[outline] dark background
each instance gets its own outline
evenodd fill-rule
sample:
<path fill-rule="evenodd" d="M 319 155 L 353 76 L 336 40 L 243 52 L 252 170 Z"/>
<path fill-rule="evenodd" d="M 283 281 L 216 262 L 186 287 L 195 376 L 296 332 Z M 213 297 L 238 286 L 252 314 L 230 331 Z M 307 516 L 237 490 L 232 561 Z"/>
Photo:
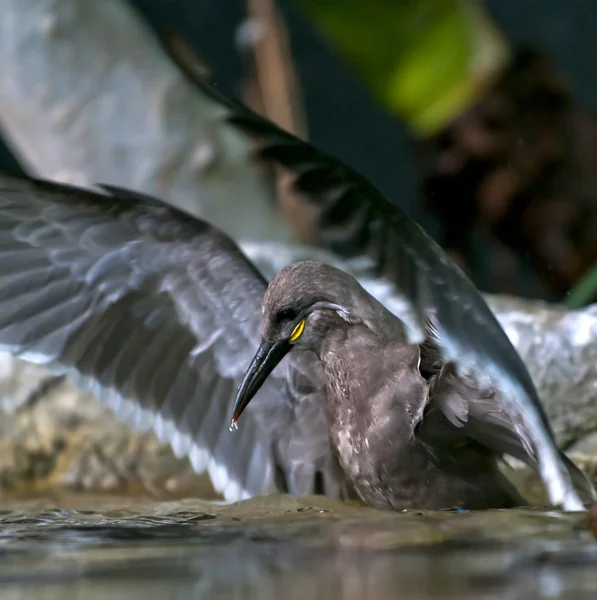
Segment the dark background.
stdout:
<path fill-rule="evenodd" d="M 339 55 L 316 33 L 291 0 L 278 0 L 291 36 L 293 56 L 300 78 L 310 137 L 315 144 L 342 159 L 371 179 L 380 190 L 415 218 L 437 238 L 439 230 L 438 220 L 418 200 L 419 167 L 412 143 L 404 126 L 378 104 Z M 534 0 L 501 1 L 489 0 L 485 5 L 506 35 L 515 43 L 531 43 L 549 53 L 570 84 L 575 100 L 597 114 L 597 56 L 592 48 L 597 32 L 597 3 L 592 0 Z M 239 94 L 241 63 L 234 41 L 236 29 L 245 16 L 246 4 L 244 0 L 129 0 L 157 32 L 172 26 L 194 43 L 200 54 L 212 68 L 213 79 L 229 93 Z M 0 150 L 0 169 L 18 174 L 19 166 L 4 145 Z M 490 282 L 485 282 L 485 289 L 491 288 Z"/>

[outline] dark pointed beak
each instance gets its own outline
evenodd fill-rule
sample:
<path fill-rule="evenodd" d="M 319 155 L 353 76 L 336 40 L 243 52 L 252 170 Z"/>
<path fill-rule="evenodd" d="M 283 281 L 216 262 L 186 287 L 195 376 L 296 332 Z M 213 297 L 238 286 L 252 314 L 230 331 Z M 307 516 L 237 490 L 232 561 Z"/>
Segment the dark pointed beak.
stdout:
<path fill-rule="evenodd" d="M 285 340 L 273 342 L 262 340 L 261 344 L 251 363 L 237 392 L 233 410 L 233 415 L 230 426 L 231 429 L 236 428 L 236 422 L 244 410 L 261 387 L 269 375 L 273 370 L 290 350 L 292 346 L 289 342 Z"/>

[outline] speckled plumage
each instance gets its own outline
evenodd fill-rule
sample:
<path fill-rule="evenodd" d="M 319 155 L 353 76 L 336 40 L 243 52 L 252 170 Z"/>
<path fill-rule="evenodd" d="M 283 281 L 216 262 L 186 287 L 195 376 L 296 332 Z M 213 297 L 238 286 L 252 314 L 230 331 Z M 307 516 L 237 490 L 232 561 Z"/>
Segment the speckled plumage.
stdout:
<path fill-rule="evenodd" d="M 453 508 L 483 509 L 509 507 L 526 503 L 500 471 L 497 462 L 501 456 L 467 437 L 462 428 L 454 427 L 438 408 L 441 392 L 433 388 L 437 374 L 427 381 L 420 373 L 421 347 L 390 339 L 388 333 L 374 332 L 363 326 L 339 325 L 345 330 L 339 335 L 332 335 L 324 345 L 320 354 L 327 380 L 331 447 L 344 472 L 362 499 L 371 506 L 396 510 L 413 507 L 430 509 Z"/>

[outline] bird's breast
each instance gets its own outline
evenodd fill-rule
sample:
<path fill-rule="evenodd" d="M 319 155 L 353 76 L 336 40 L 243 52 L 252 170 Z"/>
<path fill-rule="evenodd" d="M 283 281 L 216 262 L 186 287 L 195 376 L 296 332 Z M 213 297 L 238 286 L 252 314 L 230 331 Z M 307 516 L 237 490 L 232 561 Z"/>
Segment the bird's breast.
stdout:
<path fill-rule="evenodd" d="M 331 448 L 337 459 L 342 469 L 349 478 L 354 481 L 361 476 L 363 471 L 362 464 L 367 442 L 364 432 L 357 427 L 355 417 L 351 413 L 353 409 L 347 409 L 341 414 L 334 414 L 330 419 L 329 436 Z"/>
<path fill-rule="evenodd" d="M 355 342 L 336 346 L 321 357 L 325 375 L 328 406 L 329 439 L 332 450 L 345 474 L 360 492 L 372 486 L 381 484 L 390 463 L 408 461 L 413 448 L 411 442 L 411 418 L 408 413 L 411 397 L 415 391 L 410 382 L 416 382 L 416 377 L 408 377 L 400 352 L 370 344 L 364 345 Z"/>
<path fill-rule="evenodd" d="M 369 394 L 376 395 L 379 391 L 379 380 L 365 376 L 351 361 L 347 361 L 340 355 L 334 357 L 331 368 L 326 369 L 326 384 L 328 400 L 329 439 L 332 450 L 345 474 L 354 481 L 364 476 L 372 464 L 370 453 L 371 442 L 375 443 L 371 436 L 375 437 L 376 433 L 374 407 L 370 401 Z"/>

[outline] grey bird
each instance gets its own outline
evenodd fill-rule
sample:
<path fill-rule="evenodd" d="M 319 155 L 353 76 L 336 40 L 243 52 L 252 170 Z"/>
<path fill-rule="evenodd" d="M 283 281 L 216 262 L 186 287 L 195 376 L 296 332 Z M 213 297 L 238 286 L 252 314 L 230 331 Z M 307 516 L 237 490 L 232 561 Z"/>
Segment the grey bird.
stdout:
<path fill-rule="evenodd" d="M 555 456 L 546 480 L 550 491 L 562 489 L 562 496 L 551 495 L 569 510 L 583 508 L 565 468 L 586 499 L 593 493 L 582 473 L 557 450 L 541 405 L 519 396 L 504 397 L 502 378 L 487 389 L 458 372 L 458 364 L 445 358 L 440 316 L 461 312 L 475 288 L 465 287 L 459 302 L 444 304 L 443 313 L 421 306 L 433 322 L 421 346 L 407 344 L 399 322 L 361 291 L 346 274 L 326 270 L 324 278 L 300 275 L 304 263 L 276 278 L 265 301 L 265 314 L 280 319 L 276 349 L 259 346 L 266 281 L 230 238 L 207 224 L 155 198 L 106 185 L 101 193 L 45 181 L 0 177 L 0 348 L 70 376 L 80 387 L 90 389 L 124 421 L 142 429 L 151 428 L 181 456 L 188 455 L 196 472 L 208 471 L 216 490 L 230 500 L 278 491 L 300 495 L 319 493 L 342 498 L 353 497 L 358 482 L 346 468 L 347 445 L 360 452 L 361 442 L 332 427 L 331 444 L 328 429 L 330 406 L 351 422 L 349 402 L 337 407 L 325 384 L 331 380 L 314 352 L 292 352 L 265 378 L 288 339 L 316 298 L 336 307 L 325 311 L 318 330 L 315 312 L 304 320 L 304 341 L 330 337 L 331 348 L 338 334 L 364 331 L 363 326 L 347 327 L 350 310 L 365 311 L 371 331 L 382 331 L 395 348 L 377 348 L 387 363 L 362 362 L 379 370 L 372 374 L 363 366 L 351 376 L 367 378 L 358 401 L 373 401 L 363 415 L 380 410 L 374 451 L 394 458 L 386 463 L 397 478 L 415 475 L 386 506 L 430 505 L 420 494 L 431 487 L 416 469 L 424 462 L 423 445 L 442 450 L 441 469 L 452 466 L 463 481 L 474 481 L 477 491 L 458 501 L 451 487 L 438 483 L 436 507 L 446 502 L 469 506 L 509 506 L 522 501 L 495 471 L 496 456 L 506 452 L 538 468 L 542 441 Z M 492 339 L 489 319 L 483 332 L 488 348 L 472 346 L 480 324 L 465 310 L 460 344 L 470 356 L 479 350 L 481 366 L 507 337 Z M 233 436 L 227 428 L 239 384 L 241 392 L 236 414 L 261 387 L 243 418 L 242 430 Z M 417 460 L 406 469 L 398 459 L 415 443 Z M 240 384 L 253 355 L 258 366 L 265 351 L 269 360 Z M 392 384 L 405 385 L 406 394 L 391 395 Z M 273 312 L 274 307 L 288 304 L 292 310 Z M 423 268 L 419 281 L 424 283 L 431 273 Z M 366 500 L 379 506 L 373 495 L 362 494 Z M 274 335 L 266 318 L 266 337 Z M 440 275 L 448 263 L 438 262 Z M 473 448 L 468 452 L 458 446 L 463 443 Z M 429 402 L 422 400 L 429 389 Z"/>
<path fill-rule="evenodd" d="M 215 489 L 231 500 L 280 490 L 300 495 L 316 492 L 347 498 L 355 492 L 330 448 L 328 432 L 328 399 L 324 370 L 314 352 L 291 353 L 268 377 L 246 413 L 241 433 L 232 436 L 225 428 L 233 407 L 235 391 L 259 346 L 260 310 L 267 282 L 227 236 L 205 223 L 158 200 L 105 185 L 102 194 L 43 181 L 0 178 L 0 348 L 69 375 L 83 387 L 90 387 L 120 418 L 141 428 L 153 428 L 180 456 L 188 454 L 196 471 L 208 470 Z M 433 348 L 421 356 L 438 355 L 440 381 L 449 382 L 448 374 L 475 389 L 454 412 L 454 427 L 466 422 L 467 438 L 497 454 L 508 453 L 531 464 L 541 475 L 553 504 L 572 511 L 584 508 L 575 487 L 589 500 L 595 494 L 580 471 L 558 451 L 546 416 L 526 368 L 478 291 L 423 230 L 354 170 L 282 130 L 214 89 L 173 45 L 171 54 L 197 89 L 220 103 L 230 125 L 249 135 L 256 142 L 258 158 L 289 168 L 296 176 L 295 188 L 306 195 L 318 216 L 317 231 L 322 245 L 343 256 L 368 257 L 373 274 L 387 282 L 412 310 L 404 322 L 409 345 Z M 419 366 L 419 373 L 430 384 L 435 371 Z M 430 418 L 427 411 L 414 431 L 415 439 Z M 399 428 L 400 416 L 389 416 Z"/>
<path fill-rule="evenodd" d="M 429 236 L 398 207 L 384 198 L 368 180 L 349 167 L 256 114 L 241 103 L 222 94 L 207 80 L 203 66 L 198 63 L 188 45 L 178 35 L 168 34 L 162 39 L 165 50 L 191 84 L 223 107 L 230 125 L 243 132 L 255 143 L 257 158 L 282 166 L 295 174 L 295 189 L 309 200 L 318 240 L 321 245 L 345 257 L 370 257 L 374 275 L 396 286 L 396 292 L 411 306 L 410 317 L 405 323 L 409 341 L 417 344 L 431 339 L 445 364 L 453 365 L 459 377 L 472 379 L 480 390 L 495 396 L 501 412 L 507 415 L 505 427 L 494 428 L 494 410 L 486 405 L 488 412 L 478 411 L 465 417 L 476 424 L 485 444 L 499 451 L 512 448 L 511 439 L 518 438 L 516 455 L 536 467 L 545 483 L 551 502 L 570 510 L 581 509 L 582 505 L 569 476 L 594 499 L 594 491 L 579 471 L 557 450 L 551 428 L 527 369 L 482 297 L 470 281 Z M 510 432 L 508 441 L 501 435 L 505 428 Z"/>
<path fill-rule="evenodd" d="M 524 458 L 524 451 L 519 439 L 508 426 L 508 417 L 493 394 L 480 390 L 473 379 L 458 377 L 452 365 L 444 363 L 430 336 L 424 344 L 410 344 L 403 323 L 363 289 L 353 277 L 337 268 L 306 260 L 284 268 L 270 282 L 262 303 L 262 342 L 237 394 L 232 423 L 234 429 L 239 417 L 274 368 L 293 349 L 314 352 L 322 366 L 325 382 L 330 447 L 345 477 L 361 499 L 372 507 L 397 510 L 413 507 L 427 509 L 457 508 L 476 509 L 502 508 L 525 505 L 525 501 L 499 469 L 502 449 Z"/>

